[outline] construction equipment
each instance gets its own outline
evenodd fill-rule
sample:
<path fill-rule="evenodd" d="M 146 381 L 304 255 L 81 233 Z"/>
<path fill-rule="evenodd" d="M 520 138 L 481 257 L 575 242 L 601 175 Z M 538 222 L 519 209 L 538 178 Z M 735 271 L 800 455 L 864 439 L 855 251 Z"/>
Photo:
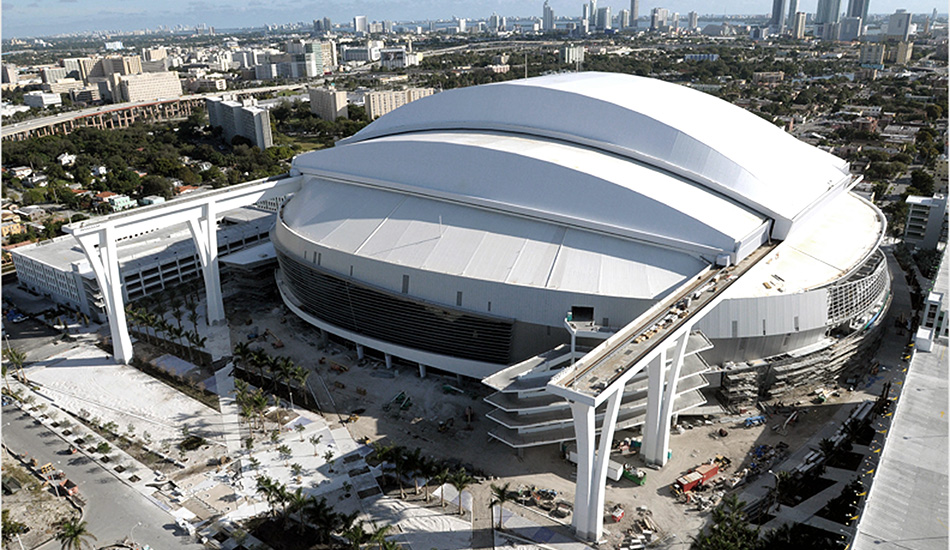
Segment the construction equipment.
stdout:
<path fill-rule="evenodd" d="M 393 404 L 400 405 L 405 401 L 407 397 L 404 391 L 398 394 L 382 407 L 384 411 L 388 411 Z"/>
<path fill-rule="evenodd" d="M 619 522 L 623 519 L 625 512 L 624 508 L 618 504 L 611 511 L 611 517 L 615 523 Z"/>
<path fill-rule="evenodd" d="M 79 490 L 78 485 L 69 479 L 66 479 L 60 483 L 60 487 L 65 491 L 66 495 L 71 496 L 78 494 Z"/>
<path fill-rule="evenodd" d="M 690 472 L 676 479 L 672 486 L 673 492 L 677 494 L 686 493 L 703 486 L 720 472 L 720 464 L 714 461 L 709 464 L 702 464 Z"/>
<path fill-rule="evenodd" d="M 331 360 L 330 362 L 329 360 L 331 370 L 336 371 L 340 373 L 343 373 L 348 371 L 348 367 L 346 367 L 346 366 Z"/>
<path fill-rule="evenodd" d="M 647 475 L 644 470 L 637 468 L 636 469 L 624 463 L 622 474 L 623 477 L 631 481 L 636 485 L 641 486 L 645 485 L 646 475 Z"/>
<path fill-rule="evenodd" d="M 760 415 L 746 418 L 744 424 L 745 428 L 749 428 L 765 424 L 766 420 L 763 415 Z"/>
<path fill-rule="evenodd" d="M 454 425 L 454 418 L 449 417 L 447 420 L 439 422 L 438 428 L 438 432 L 442 433 L 446 431 Z"/>
<path fill-rule="evenodd" d="M 400 407 L 400 410 L 406 411 L 411 405 L 411 398 L 407 397 Z"/>
<path fill-rule="evenodd" d="M 268 335 L 274 340 L 272 344 L 273 348 L 280 348 L 284 347 L 284 344 L 280 338 L 278 338 L 269 328 L 265 330 L 264 334 L 265 340 Z"/>

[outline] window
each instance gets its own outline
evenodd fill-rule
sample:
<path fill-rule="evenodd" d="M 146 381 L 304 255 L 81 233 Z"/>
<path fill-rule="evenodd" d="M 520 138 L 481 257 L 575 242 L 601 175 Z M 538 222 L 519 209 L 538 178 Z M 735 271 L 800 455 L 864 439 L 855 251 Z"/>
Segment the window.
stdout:
<path fill-rule="evenodd" d="M 404 294 L 408 294 L 409 292 L 409 275 L 403 275 L 402 280 L 402 293 Z"/>
<path fill-rule="evenodd" d="M 463 294 L 462 291 L 458 291 L 457 294 L 456 305 L 460 307 L 461 305 L 462 307 L 462 298 Z"/>

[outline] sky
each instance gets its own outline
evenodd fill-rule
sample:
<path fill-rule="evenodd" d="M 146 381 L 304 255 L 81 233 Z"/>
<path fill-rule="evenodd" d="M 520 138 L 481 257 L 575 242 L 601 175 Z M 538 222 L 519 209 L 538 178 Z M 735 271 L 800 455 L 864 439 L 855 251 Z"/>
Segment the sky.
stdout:
<path fill-rule="evenodd" d="M 493 12 L 506 16 L 540 16 L 543 0 L 334 0 L 322 1 L 294 0 L 41 0 L 2 0 L 2 38 L 46 36 L 65 33 L 101 30 L 127 31 L 165 26 L 203 24 L 219 28 L 247 27 L 311 20 L 329 16 L 334 23 L 350 21 L 354 15 L 365 15 L 371 20 L 404 20 L 449 19 L 454 16 L 475 19 L 489 17 Z M 693 11 L 703 14 L 765 14 L 771 10 L 772 0 L 640 0 L 640 17 L 647 15 L 652 7 L 664 7 L 683 14 Z M 871 0 L 870 13 L 892 13 L 899 7 L 915 13 L 930 13 L 936 6 L 942 13 L 946 11 L 946 0 Z M 581 12 L 581 0 L 548 0 L 557 16 L 578 16 Z M 629 8 L 629 0 L 600 0 L 599 6 L 610 6 L 614 12 Z M 800 11 L 815 12 L 817 0 L 800 0 Z M 847 0 L 842 0 L 842 10 L 846 8 Z"/>

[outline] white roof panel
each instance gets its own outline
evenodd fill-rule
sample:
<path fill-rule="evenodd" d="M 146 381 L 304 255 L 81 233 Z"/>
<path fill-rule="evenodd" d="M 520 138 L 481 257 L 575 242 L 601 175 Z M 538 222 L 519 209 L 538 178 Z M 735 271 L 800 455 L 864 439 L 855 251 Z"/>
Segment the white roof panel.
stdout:
<path fill-rule="evenodd" d="M 847 162 L 800 141 L 765 120 L 716 97 L 686 87 L 654 79 L 619 74 L 590 72 L 554 75 L 445 91 L 409 104 L 379 119 L 346 142 L 371 141 L 385 135 L 443 129 L 494 130 L 555 138 L 600 147 L 674 171 L 729 196 L 789 226 L 824 195 L 851 181 Z"/>
<path fill-rule="evenodd" d="M 733 253 L 744 239 L 764 227 L 767 218 L 701 186 L 618 155 L 553 140 L 495 133 L 431 132 L 386 137 L 297 157 L 295 167 L 306 173 L 356 181 L 361 183 L 572 225 L 685 250 L 712 258 L 721 252 Z M 364 162 L 369 157 L 378 162 Z"/>
<path fill-rule="evenodd" d="M 476 279 L 568 291 L 639 298 L 653 298 L 703 269 L 707 264 L 696 256 L 633 241 L 560 226 L 538 220 L 419 197 L 408 197 L 394 192 L 343 184 L 314 178 L 304 183 L 303 187 L 285 207 L 283 217 L 291 229 L 319 245 L 394 264 Z M 330 208 L 301 208 L 308 204 L 334 205 Z M 296 215 L 303 213 L 304 224 L 300 224 Z"/>

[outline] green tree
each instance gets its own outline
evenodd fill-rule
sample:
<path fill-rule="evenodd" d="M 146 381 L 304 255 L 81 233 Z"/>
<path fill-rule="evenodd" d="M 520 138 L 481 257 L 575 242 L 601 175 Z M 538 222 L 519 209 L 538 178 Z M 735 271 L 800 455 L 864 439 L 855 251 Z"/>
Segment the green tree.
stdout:
<path fill-rule="evenodd" d="M 459 515 L 463 515 L 462 500 L 462 494 L 463 490 L 473 483 L 474 479 L 468 475 L 464 469 L 460 469 L 454 473 L 450 479 L 450 484 L 458 491 L 458 511 Z"/>
<path fill-rule="evenodd" d="M 498 525 L 498 529 L 502 530 L 502 521 L 504 512 L 503 509 L 504 504 L 509 501 L 510 482 L 502 486 L 496 486 L 495 484 L 491 484 L 491 489 L 492 499 L 490 505 L 491 506 L 499 505 Z"/>
<path fill-rule="evenodd" d="M 728 495 L 723 499 L 721 504 L 712 512 L 713 525 L 706 531 L 693 538 L 692 550 L 755 550 L 758 546 L 758 529 L 750 526 L 746 520 L 743 510 L 745 503 L 738 500 L 736 495 Z"/>
<path fill-rule="evenodd" d="M 89 532 L 86 522 L 75 519 L 69 519 L 61 522 L 55 538 L 60 543 L 63 550 L 81 550 L 88 547 L 92 549 L 93 545 L 88 539 L 97 540 L 97 538 Z"/>

